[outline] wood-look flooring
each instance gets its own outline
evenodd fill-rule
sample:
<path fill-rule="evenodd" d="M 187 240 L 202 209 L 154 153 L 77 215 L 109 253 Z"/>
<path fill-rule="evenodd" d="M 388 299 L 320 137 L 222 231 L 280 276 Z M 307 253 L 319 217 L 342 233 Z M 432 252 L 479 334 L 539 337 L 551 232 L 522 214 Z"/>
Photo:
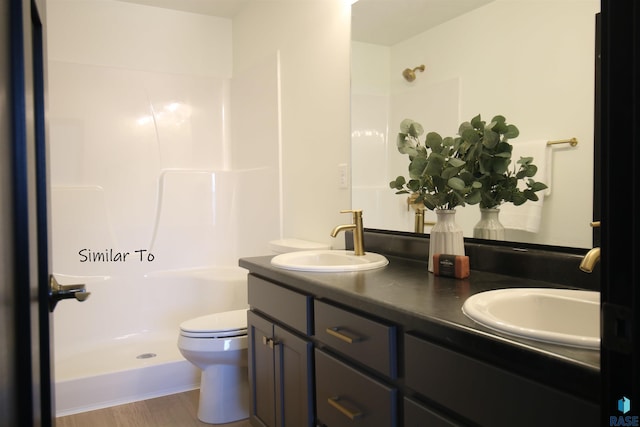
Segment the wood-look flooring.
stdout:
<path fill-rule="evenodd" d="M 199 389 L 186 392 L 122 405 L 56 418 L 56 427 L 203 427 L 212 425 L 199 421 L 197 417 L 197 410 L 199 394 Z M 250 427 L 248 420 L 225 424 L 224 427 Z"/>

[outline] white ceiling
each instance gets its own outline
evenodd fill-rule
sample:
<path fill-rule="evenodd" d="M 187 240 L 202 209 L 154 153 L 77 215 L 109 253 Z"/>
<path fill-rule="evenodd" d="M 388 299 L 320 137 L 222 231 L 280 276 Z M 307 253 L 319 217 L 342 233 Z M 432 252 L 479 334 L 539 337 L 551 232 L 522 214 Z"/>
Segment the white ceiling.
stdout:
<path fill-rule="evenodd" d="M 352 7 L 352 39 L 363 42 L 390 46 L 444 22 L 488 3 L 493 0 L 359 0 Z M 132 3 L 228 18 L 233 18 L 250 0 L 118 0 Z"/>
<path fill-rule="evenodd" d="M 352 6 L 352 40 L 390 46 L 408 38 L 414 36 L 442 23 L 489 3 L 494 0 L 360 0 Z"/>
<path fill-rule="evenodd" d="M 143 5 L 183 11 L 226 18 L 233 18 L 244 6 L 250 0 L 118 0 L 123 2 L 135 3 Z"/>

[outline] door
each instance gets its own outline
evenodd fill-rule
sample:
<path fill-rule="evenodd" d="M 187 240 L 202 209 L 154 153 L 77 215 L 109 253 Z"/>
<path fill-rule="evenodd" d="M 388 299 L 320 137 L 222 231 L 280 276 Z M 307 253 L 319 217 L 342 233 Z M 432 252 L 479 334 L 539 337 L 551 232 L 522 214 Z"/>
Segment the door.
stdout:
<path fill-rule="evenodd" d="M 601 360 L 602 386 L 601 425 L 637 425 L 640 417 L 640 286 L 639 279 L 640 241 L 637 236 L 640 213 L 637 207 L 640 193 L 640 51 L 640 1 L 603 0 L 601 9 L 602 53 L 601 152 L 602 164 L 602 223 L 601 227 L 602 269 L 602 333 Z"/>
<path fill-rule="evenodd" d="M 49 426 L 53 424 L 49 337 L 50 317 L 48 306 L 48 280 L 47 179 L 45 126 L 44 19 L 44 0 L 1 0 L 2 30 L 0 53 L 2 57 L 0 115 L 0 162 L 0 195 L 3 208 L 0 215 L 0 239 L 2 247 L 2 258 L 0 262 L 1 288 L 2 349 L 0 363 L 2 382 L 0 409 L 2 425 Z"/>

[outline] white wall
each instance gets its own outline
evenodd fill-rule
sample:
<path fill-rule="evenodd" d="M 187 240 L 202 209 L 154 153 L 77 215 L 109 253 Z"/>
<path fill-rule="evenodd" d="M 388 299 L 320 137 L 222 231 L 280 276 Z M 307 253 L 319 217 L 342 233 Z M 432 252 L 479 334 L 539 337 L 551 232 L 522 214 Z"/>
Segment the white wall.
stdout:
<path fill-rule="evenodd" d="M 394 165 L 385 178 L 385 185 L 398 175 L 406 175 L 407 159 L 396 151 L 395 140 L 402 114 L 422 123 L 427 132 L 433 130 L 445 135 L 455 136 L 458 124 L 480 113 L 485 121 L 500 113 L 519 128 L 520 136 L 511 142 L 578 138 L 578 147 L 560 146 L 553 151 L 552 192 L 544 201 L 542 226 L 539 233 L 508 230 L 507 240 L 579 247 L 591 247 L 591 230 L 593 163 L 593 109 L 595 14 L 600 10 L 597 0 L 560 1 L 497 0 L 489 4 L 389 48 L 353 43 L 354 52 L 379 58 L 389 56 L 389 92 L 402 99 L 401 112 L 389 112 L 391 121 L 377 127 L 388 126 L 390 136 L 386 142 L 387 155 Z M 480 216 L 476 206 L 458 209 L 458 221 L 468 236 Z M 405 197 L 397 196 L 389 189 L 391 196 L 381 195 L 387 210 L 406 217 Z M 427 68 L 413 83 L 407 83 L 400 74 L 404 68 L 412 68 L 424 63 Z M 397 216 L 393 226 L 411 228 L 413 222 Z M 365 72 L 383 72 L 368 70 L 354 66 L 354 81 Z M 369 90 L 361 87 L 360 96 Z"/>
<path fill-rule="evenodd" d="M 280 135 L 282 170 L 282 189 L 283 235 L 332 244 L 336 247 L 343 247 L 344 236 L 333 239 L 328 235 L 335 225 L 351 222 L 351 217 L 338 211 L 351 208 L 350 188 L 339 188 L 338 163 L 350 163 L 350 113 L 349 109 L 350 41 L 350 4 L 342 0 L 266 0 L 250 2 L 233 21 L 233 74 L 241 73 L 279 52 L 280 97 L 279 114 L 282 130 Z M 262 135 L 253 132 L 248 122 L 245 136 L 253 145 L 262 143 Z M 259 204 L 251 213 L 257 217 L 261 216 Z M 243 112 L 233 109 L 234 119 Z"/>
<path fill-rule="evenodd" d="M 268 242 L 281 237 L 282 223 L 282 213 L 280 184 L 281 172 L 279 102 L 279 56 L 274 52 L 246 69 L 234 73 L 231 83 L 229 122 L 230 126 L 230 164 L 232 169 L 242 171 L 239 175 L 239 191 L 236 196 L 238 223 L 237 243 L 239 256 L 256 256 L 270 253 Z"/>

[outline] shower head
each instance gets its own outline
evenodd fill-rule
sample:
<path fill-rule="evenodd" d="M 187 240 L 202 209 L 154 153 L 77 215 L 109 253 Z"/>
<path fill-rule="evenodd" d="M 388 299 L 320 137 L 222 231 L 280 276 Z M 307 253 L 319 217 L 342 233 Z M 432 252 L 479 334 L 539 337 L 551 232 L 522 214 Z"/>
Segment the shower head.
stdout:
<path fill-rule="evenodd" d="M 403 72 L 402 74 L 405 79 L 409 82 L 413 82 L 416 78 L 416 76 L 415 72 L 418 71 L 422 72 L 426 69 L 424 64 L 419 66 L 412 69 L 406 68 Z"/>

